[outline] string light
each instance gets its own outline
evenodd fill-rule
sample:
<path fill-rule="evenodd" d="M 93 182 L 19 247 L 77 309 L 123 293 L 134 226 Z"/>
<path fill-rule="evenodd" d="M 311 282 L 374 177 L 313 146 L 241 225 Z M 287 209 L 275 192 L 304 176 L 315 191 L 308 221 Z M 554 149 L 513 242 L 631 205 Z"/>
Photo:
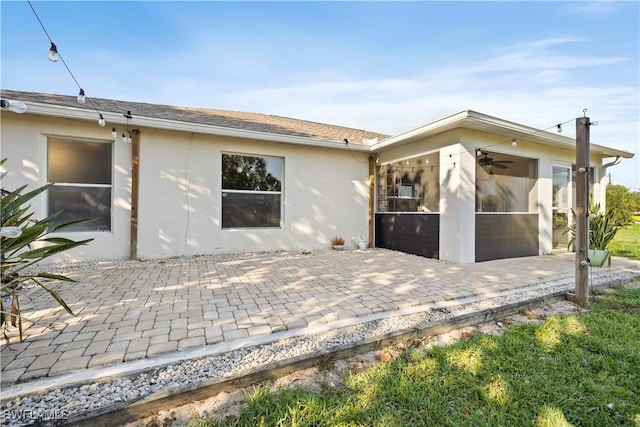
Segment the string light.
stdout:
<path fill-rule="evenodd" d="M 59 56 L 56 45 L 52 42 L 51 41 L 51 46 L 49 51 L 48 54 L 48 59 L 53 62 L 57 62 L 59 58 Z"/>
<path fill-rule="evenodd" d="M 493 147 L 501 145 L 508 143 L 511 143 L 512 147 L 517 147 L 518 143 L 516 138 L 510 138 L 512 139 L 505 140 L 492 144 L 482 147 L 477 147 L 475 150 L 476 156 L 479 157 L 485 154 L 487 149 Z M 524 139 L 524 137 L 537 135 L 555 128 L 557 129 L 563 125 L 571 122 L 576 119 L 571 119 L 566 121 L 549 127 L 544 129 L 539 129 L 533 132 L 522 134 L 521 135 Z M 457 162 L 450 161 L 446 163 L 439 163 L 438 166 L 441 167 L 448 165 L 452 165 L 455 169 Z M 459 154 L 465 153 L 467 151 L 461 151 Z M 449 154 L 449 157 L 452 158 L 452 154 Z"/>
<path fill-rule="evenodd" d="M 77 102 L 80 104 L 84 105 L 86 102 L 86 96 L 84 90 L 81 88 L 79 93 L 77 97 Z"/>
<path fill-rule="evenodd" d="M 104 128 L 106 122 L 103 116 L 93 103 L 90 98 L 87 98 L 85 92 L 72 72 L 63 57 L 58 51 L 56 44 L 53 41 L 40 18 L 32 5 L 31 0 L 27 0 L 27 1 L 33 13 L 51 44 L 48 54 L 48 59 L 53 62 L 57 62 L 60 59 L 79 89 L 79 93 L 77 97 L 77 102 L 84 105 L 87 100 L 91 106 L 99 116 L 98 125 Z"/>
<path fill-rule="evenodd" d="M 26 105 L 23 102 L 14 100 L 10 100 L 2 99 L 0 103 L 1 108 L 7 109 L 11 111 L 19 114 L 24 113 L 27 109 Z"/>
<path fill-rule="evenodd" d="M 556 126 L 558 134 L 559 133 L 563 132 L 562 131 L 562 124 L 557 124 Z"/>

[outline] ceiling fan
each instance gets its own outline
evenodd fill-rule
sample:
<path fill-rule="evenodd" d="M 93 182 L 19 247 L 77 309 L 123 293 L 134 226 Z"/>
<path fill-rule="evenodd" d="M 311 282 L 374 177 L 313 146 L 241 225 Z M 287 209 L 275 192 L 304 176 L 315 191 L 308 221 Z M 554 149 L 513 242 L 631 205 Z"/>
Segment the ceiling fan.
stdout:
<path fill-rule="evenodd" d="M 495 160 L 489 156 L 488 158 L 488 153 L 484 152 L 482 153 L 483 157 L 478 160 L 479 165 L 483 167 L 495 167 L 501 169 L 505 169 L 507 168 L 506 164 L 510 164 L 515 162 L 508 160 Z"/>

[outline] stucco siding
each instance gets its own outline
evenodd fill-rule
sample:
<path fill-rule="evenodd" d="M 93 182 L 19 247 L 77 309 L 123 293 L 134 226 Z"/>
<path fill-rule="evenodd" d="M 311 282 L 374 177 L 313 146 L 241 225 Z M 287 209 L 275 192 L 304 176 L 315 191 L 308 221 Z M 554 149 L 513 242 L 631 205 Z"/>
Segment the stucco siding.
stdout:
<path fill-rule="evenodd" d="M 366 234 L 368 198 L 367 175 L 367 154 L 334 151 L 323 149 L 236 139 L 147 130 L 141 132 L 140 193 L 138 255 L 147 258 L 200 254 L 329 248 L 329 238 L 339 234 L 350 240 L 353 235 Z M 281 157 L 284 161 L 284 174 L 282 194 L 282 226 L 278 228 L 253 228 L 223 229 L 221 222 L 221 157 L 223 153 Z"/>
<path fill-rule="evenodd" d="M 109 143 L 113 144 L 112 149 L 113 172 L 112 179 L 112 215 L 110 232 L 73 232 L 56 234 L 76 240 L 94 238 L 91 243 L 48 259 L 47 262 L 113 259 L 122 259 L 128 256 L 129 246 L 130 191 L 131 186 L 130 177 L 131 146 L 118 140 L 114 142 L 110 134 L 111 128 L 100 128 L 97 124 L 72 120 L 12 114 L 11 121 L 3 118 L 0 130 L 1 144 L 1 156 L 8 159 L 3 168 L 9 172 L 2 182 L 2 187 L 11 191 L 27 183 L 29 191 L 47 183 L 47 139 L 52 137 Z M 30 204 L 36 220 L 47 216 L 46 195 L 42 194 Z"/>
<path fill-rule="evenodd" d="M 282 250 L 327 249 L 331 237 L 342 234 L 350 243 L 351 237 L 368 233 L 368 154 L 361 153 L 195 134 L 142 128 L 140 134 L 138 241 L 137 257 L 152 258 L 186 255 Z M 102 128 L 93 123 L 67 119 L 12 115 L 11 120 L 2 120 L 2 156 L 9 159 L 3 168 L 10 172 L 2 182 L 3 188 L 12 189 L 27 183 L 31 189 L 46 184 L 47 137 L 108 142 L 113 148 L 112 228 L 110 232 L 72 232 L 59 234 L 76 240 L 94 238 L 90 244 L 51 258 L 49 262 L 93 260 L 126 259 L 129 255 L 131 199 L 131 144 L 122 142 L 120 138 L 112 139 L 110 125 Z M 282 228 L 266 228 L 221 229 L 221 158 L 222 152 L 262 156 L 275 156 L 284 158 L 284 183 L 282 191 Z M 31 205 L 37 219 L 46 216 L 46 198 L 43 194 Z"/>

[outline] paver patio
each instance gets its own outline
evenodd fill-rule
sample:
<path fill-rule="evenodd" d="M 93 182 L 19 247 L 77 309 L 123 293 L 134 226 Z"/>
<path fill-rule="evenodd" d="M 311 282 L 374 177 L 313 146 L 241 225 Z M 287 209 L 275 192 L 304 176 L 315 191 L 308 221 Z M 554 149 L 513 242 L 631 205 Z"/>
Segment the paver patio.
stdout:
<path fill-rule="evenodd" d="M 563 254 L 500 260 L 464 265 L 452 264 L 381 249 L 364 251 L 325 251 L 309 253 L 280 253 L 193 257 L 188 259 L 151 260 L 118 267 L 111 263 L 102 263 L 92 270 L 66 272 L 76 283 L 52 283 L 77 316 L 69 315 L 38 287 L 28 291 L 31 301 L 24 297 L 21 303 L 29 321 L 25 322 L 25 341 L 19 344 L 16 330 L 10 332 L 11 344 L 2 343 L 1 353 L 3 385 L 89 368 L 116 364 L 218 343 L 268 335 L 276 332 L 300 330 L 312 326 L 365 317 L 377 313 L 397 315 L 399 310 L 447 301 L 451 303 L 471 297 L 485 298 L 538 286 L 550 286 L 573 282 L 575 267 L 573 254 Z M 640 277 L 640 262 L 615 258 L 612 268 L 592 268 L 590 275 L 593 284 Z"/>

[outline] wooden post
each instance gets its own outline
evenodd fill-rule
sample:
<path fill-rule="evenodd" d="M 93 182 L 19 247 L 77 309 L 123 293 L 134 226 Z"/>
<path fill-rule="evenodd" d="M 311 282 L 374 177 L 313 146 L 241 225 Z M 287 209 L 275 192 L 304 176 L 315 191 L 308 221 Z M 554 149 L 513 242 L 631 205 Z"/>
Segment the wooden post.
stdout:
<path fill-rule="evenodd" d="M 587 116 L 576 119 L 576 205 L 575 216 L 576 220 L 575 249 L 575 294 L 567 294 L 567 298 L 573 302 L 582 306 L 586 306 L 588 299 L 588 272 L 589 262 L 588 258 L 589 236 L 589 220 L 588 216 L 589 198 L 589 187 L 588 178 L 589 174 L 590 142 L 589 128 L 590 122 Z"/>
<path fill-rule="evenodd" d="M 369 158 L 369 204 L 368 227 L 368 240 L 369 242 L 368 247 L 373 249 L 374 245 L 374 239 L 375 205 L 375 159 L 372 155 Z"/>
<path fill-rule="evenodd" d="M 132 156 L 131 163 L 131 208 L 130 231 L 130 260 L 137 260 L 138 221 L 139 184 L 140 143 L 140 131 L 137 129 L 133 129 L 131 133 Z"/>

